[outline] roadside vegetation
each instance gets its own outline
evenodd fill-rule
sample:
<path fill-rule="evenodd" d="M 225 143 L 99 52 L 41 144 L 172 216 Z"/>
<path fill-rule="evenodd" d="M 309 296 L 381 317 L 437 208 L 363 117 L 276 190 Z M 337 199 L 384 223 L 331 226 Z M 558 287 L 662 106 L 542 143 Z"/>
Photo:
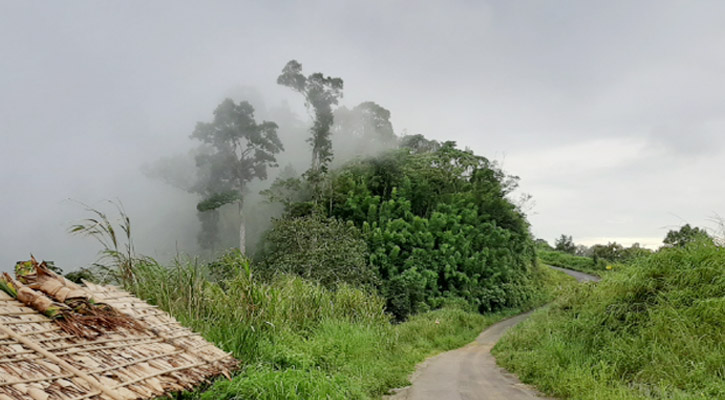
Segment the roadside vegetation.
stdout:
<path fill-rule="evenodd" d="M 610 270 L 615 263 L 624 264 L 631 263 L 640 258 L 649 256 L 653 251 L 643 247 L 636 243 L 629 247 L 625 247 L 615 242 L 610 242 L 606 244 L 596 244 L 590 247 L 575 244 L 571 236 L 561 235 L 555 242 L 554 248 L 540 238 L 535 241 L 538 259 L 544 264 L 560 267 L 600 276 Z M 704 232 L 698 228 L 692 230 L 687 224 L 678 231 L 670 231 L 664 242 L 667 245 L 674 245 L 667 241 L 669 237 L 677 238 L 684 243 L 693 239 Z M 683 230 L 687 233 L 682 234 Z"/>
<path fill-rule="evenodd" d="M 493 350 L 501 365 L 548 394 L 563 398 L 588 399 L 706 399 L 725 398 L 725 328 L 725 249 L 716 245 L 711 238 L 699 236 L 687 241 L 668 245 L 652 255 L 636 259 L 630 265 L 618 264 L 599 283 L 572 287 L 549 307 L 538 312 L 503 338 Z"/>
<path fill-rule="evenodd" d="M 169 312 L 181 322 L 242 361 L 243 367 L 231 380 L 221 379 L 196 392 L 182 394 L 187 399 L 364 399 L 379 398 L 391 389 L 404 386 L 415 365 L 434 354 L 470 343 L 485 327 L 524 310 L 513 308 L 493 313 L 481 314 L 464 301 L 452 299 L 437 309 L 411 316 L 403 323 L 393 323 L 393 318 L 386 310 L 386 300 L 370 287 L 357 287 L 341 282 L 331 287 L 288 273 L 278 274 L 271 278 L 257 277 L 250 261 L 234 249 L 212 263 L 199 263 L 193 260 L 179 261 L 168 268 L 148 258 L 125 257 L 122 253 L 107 260 L 107 272 L 115 272 L 120 265 L 130 268 L 131 275 L 114 274 L 114 280 L 141 298 Z M 569 276 L 547 269 L 537 271 L 537 280 L 542 285 L 534 306 L 547 302 L 573 284 Z"/>

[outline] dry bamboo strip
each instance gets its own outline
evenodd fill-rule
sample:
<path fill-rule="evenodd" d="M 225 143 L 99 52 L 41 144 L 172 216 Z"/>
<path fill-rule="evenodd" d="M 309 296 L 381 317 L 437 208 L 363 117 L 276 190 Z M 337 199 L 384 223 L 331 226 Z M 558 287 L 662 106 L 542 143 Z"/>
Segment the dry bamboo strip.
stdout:
<path fill-rule="evenodd" d="M 31 320 L 9 321 L 0 321 L 3 325 L 13 325 L 32 324 L 53 323 L 54 321 L 50 319 L 44 318 L 46 319 L 38 320 Z M 39 314 L 36 315 L 40 316 Z"/>
<path fill-rule="evenodd" d="M 130 344 L 119 344 L 115 345 L 112 345 L 93 348 L 81 349 L 71 350 L 55 353 L 53 354 L 60 355 L 67 355 L 88 352 L 98 351 L 124 347 L 128 347 Z M 134 346 L 148 344 L 164 342 L 162 339 L 149 339 L 148 341 L 140 342 L 133 343 Z"/>
<path fill-rule="evenodd" d="M 176 340 L 188 337 L 195 336 L 196 336 L 196 334 L 192 332 L 188 332 L 188 333 L 171 337 L 160 335 L 159 336 L 163 339 L 168 341 L 169 340 Z M 170 343 L 171 344 L 177 346 L 176 344 Z"/>
<path fill-rule="evenodd" d="M 19 333 L 20 335 L 25 336 L 30 336 L 38 334 L 49 333 L 56 331 L 62 330 L 60 327 L 56 326 L 54 327 L 36 331 L 32 331 Z"/>
<path fill-rule="evenodd" d="M 111 388 L 116 389 L 122 387 L 128 386 L 142 381 L 162 375 L 171 373 L 182 370 L 198 367 L 206 365 L 206 362 L 202 362 L 183 366 L 177 367 L 164 371 L 158 372 L 129 381 L 119 384 Z"/>
<path fill-rule="evenodd" d="M 100 391 L 93 391 L 95 392 L 88 393 L 81 396 L 70 399 L 68 400 L 82 400 L 96 396 L 100 395 L 103 393 Z"/>
<path fill-rule="evenodd" d="M 47 338 L 41 338 L 36 340 L 39 342 L 49 342 L 62 340 L 69 339 L 73 339 L 77 338 L 77 336 L 71 335 L 64 335 L 62 336 L 53 337 Z"/>
<path fill-rule="evenodd" d="M 121 303 L 118 305 L 112 307 L 116 307 L 115 308 L 128 310 L 129 309 L 141 310 L 154 309 L 158 309 L 158 306 L 145 304 L 146 305 L 138 305 L 134 303 Z M 121 305 L 123 305 L 126 307 L 121 307 Z"/>
<path fill-rule="evenodd" d="M 216 346 L 212 343 L 207 342 L 190 348 L 190 350 L 198 350 L 207 347 L 211 346 L 216 348 Z"/>
<path fill-rule="evenodd" d="M 22 351 L 18 351 L 5 353 L 0 354 L 0 356 L 4 357 L 4 358 L 9 356 L 10 357 L 18 355 L 36 353 L 32 350 L 20 350 Z"/>
<path fill-rule="evenodd" d="M 134 365 L 142 363 L 148 361 L 160 358 L 167 357 L 171 357 L 180 354 L 184 353 L 184 350 L 179 350 L 169 353 L 159 354 L 139 359 L 135 359 L 132 361 L 125 363 L 106 368 L 97 369 L 89 372 L 92 374 L 97 374 L 104 373 Z"/>
<path fill-rule="evenodd" d="M 17 334 L 5 326 L 0 325 L 0 330 L 7 335 L 12 337 L 19 342 L 29 348 L 36 351 L 40 354 L 52 361 L 62 368 L 74 374 L 87 382 L 90 386 L 95 388 L 115 400 L 125 400 L 111 389 L 105 387 L 92 377 L 79 370 L 50 352 L 46 350 L 34 342 L 24 337 Z"/>
<path fill-rule="evenodd" d="M 0 382 L 0 387 L 5 386 L 18 384 L 22 384 L 38 382 L 53 381 L 61 379 L 71 378 L 75 376 L 75 374 L 65 374 L 63 375 L 59 375 L 40 378 L 35 378 L 16 381 Z"/>
<path fill-rule="evenodd" d="M 131 298 L 135 299 L 135 297 L 129 294 L 122 294 L 124 295 L 120 295 L 105 297 L 99 297 L 97 300 L 99 301 L 106 302 L 110 300 L 115 300 L 120 299 Z"/>
<path fill-rule="evenodd" d="M 135 346 L 140 345 L 158 343 L 163 342 L 167 340 L 174 340 L 195 335 L 193 332 L 188 334 L 182 335 L 167 339 L 162 338 L 156 339 L 150 339 L 143 341 L 127 344 L 112 345 L 93 348 L 82 349 L 65 351 L 56 353 L 54 354 L 58 355 L 65 355 L 96 351 L 103 350 L 125 347 L 131 345 Z M 88 343 L 84 343 L 83 345 L 92 345 L 93 341 Z M 178 348 L 181 347 L 177 345 L 171 344 Z"/>
<path fill-rule="evenodd" d="M 2 312 L 2 316 L 12 316 L 31 315 L 36 315 L 39 313 L 38 312 L 34 310 L 32 311 L 26 311 L 6 312 Z"/>
<path fill-rule="evenodd" d="M 147 329 L 154 329 L 165 326 L 178 324 L 178 322 L 174 321 L 170 322 L 168 322 L 155 325 L 147 327 L 149 328 Z"/>
<path fill-rule="evenodd" d="M 0 360 L 0 364 L 11 363 L 22 361 L 29 361 L 44 358 L 41 356 L 32 356 L 30 357 L 24 357 L 20 358 L 8 359 Z"/>
<path fill-rule="evenodd" d="M 128 337 L 112 339 L 108 339 L 89 341 L 81 343 L 75 343 L 54 347 L 49 350 L 65 350 L 71 348 L 83 346 L 90 346 L 98 344 L 112 343 L 128 341 L 133 343 L 127 343 L 127 345 L 135 345 L 137 341 L 141 341 L 150 339 L 150 336 L 142 336 L 140 337 Z"/>
<path fill-rule="evenodd" d="M 231 357 L 231 354 L 226 352 L 224 356 L 221 356 L 211 360 L 206 361 L 211 364 L 214 363 L 218 362 Z"/>

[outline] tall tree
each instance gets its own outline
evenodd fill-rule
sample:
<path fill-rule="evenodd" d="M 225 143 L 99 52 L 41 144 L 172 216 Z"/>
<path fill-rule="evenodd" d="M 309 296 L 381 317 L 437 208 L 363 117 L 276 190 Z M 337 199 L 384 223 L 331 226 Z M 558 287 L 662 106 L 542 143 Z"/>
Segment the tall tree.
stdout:
<path fill-rule="evenodd" d="M 201 212 L 208 212 L 230 203 L 238 203 L 240 218 L 239 245 L 241 252 L 245 252 L 246 231 L 243 214 L 244 194 L 247 183 L 254 179 L 267 179 L 267 167 L 277 166 L 275 155 L 284 149 L 277 135 L 277 126 L 274 122 L 264 121 L 258 124 L 255 120 L 253 106 L 245 101 L 236 104 L 232 99 L 226 99 L 215 109 L 213 122 L 198 122 L 191 137 L 202 142 L 202 152 L 196 157 L 197 167 L 203 169 L 201 185 L 205 187 L 200 191 L 206 196 L 196 207 Z"/>
<path fill-rule="evenodd" d="M 576 246 L 573 241 L 572 236 L 569 236 L 562 234 L 559 238 L 555 240 L 555 250 L 572 254 L 576 254 Z"/>
<path fill-rule="evenodd" d="M 371 101 L 367 101 L 360 104 L 351 109 L 341 106 L 334 113 L 334 123 L 332 130 L 335 137 L 334 149 L 338 159 L 342 158 L 346 161 L 355 156 L 367 156 L 376 154 L 396 147 L 397 141 L 390 118 L 391 114 L 389 110 Z"/>
<path fill-rule="evenodd" d="M 321 73 L 314 73 L 306 77 L 302 73 L 302 65 L 294 59 L 286 64 L 277 80 L 278 84 L 289 87 L 304 96 L 306 106 L 314 111 L 314 119 L 311 131 L 311 136 L 308 140 L 312 147 L 312 153 L 311 168 L 308 172 L 308 176 L 314 181 L 319 179 L 319 175 L 326 172 L 329 164 L 333 157 L 332 147 L 330 137 L 331 127 L 334 121 L 332 106 L 337 105 L 339 100 L 342 96 L 343 80 L 339 78 L 326 77 Z"/>
<path fill-rule="evenodd" d="M 698 227 L 692 228 L 690 224 L 686 224 L 678 230 L 670 230 L 667 234 L 663 241 L 664 244 L 669 247 L 683 247 L 690 243 L 695 241 L 699 238 L 711 239 L 705 230 Z"/>

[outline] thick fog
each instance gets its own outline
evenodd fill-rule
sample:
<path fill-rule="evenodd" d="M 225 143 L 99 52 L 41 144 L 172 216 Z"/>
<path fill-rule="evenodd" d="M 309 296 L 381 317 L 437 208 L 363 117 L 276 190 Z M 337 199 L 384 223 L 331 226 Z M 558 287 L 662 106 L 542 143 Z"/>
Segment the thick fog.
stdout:
<path fill-rule="evenodd" d="M 657 246 L 668 230 L 685 223 L 710 227 L 709 218 L 723 210 L 725 138 L 725 3 L 714 1 L 606 1 L 434 1 L 377 1 L 355 2 L 130 1 L 0 2 L 0 271 L 32 253 L 70 270 L 93 262 L 98 247 L 91 239 L 69 236 L 68 226 L 89 215 L 78 202 L 112 211 L 106 200 L 121 200 L 131 218 L 138 251 L 166 260 L 178 252 L 195 254 L 199 227 L 195 207 L 199 198 L 149 175 L 163 158 L 184 172 L 184 158 L 197 145 L 189 137 L 197 121 L 210 121 L 215 107 L 226 97 L 250 101 L 257 109 L 257 118 L 277 121 L 287 152 L 281 166 L 309 161 L 309 149 L 304 141 L 310 119 L 300 95 L 276 84 L 276 77 L 289 59 L 301 61 L 305 73 L 320 72 L 345 79 L 343 105 L 348 108 L 371 100 L 390 110 L 396 133 L 423 134 L 436 140 L 452 140 L 501 163 L 507 172 L 521 177 L 521 191 L 531 194 L 535 202 L 529 214 L 534 234 L 550 241 L 564 232 L 583 244 L 611 241 Z"/>

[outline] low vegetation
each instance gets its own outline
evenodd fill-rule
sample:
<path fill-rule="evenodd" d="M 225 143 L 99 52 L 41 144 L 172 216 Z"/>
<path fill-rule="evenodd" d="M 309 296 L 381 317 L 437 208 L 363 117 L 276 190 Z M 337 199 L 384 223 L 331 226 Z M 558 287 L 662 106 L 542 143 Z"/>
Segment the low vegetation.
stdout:
<path fill-rule="evenodd" d="M 639 258 L 627 266 L 617 265 L 599 284 L 578 286 L 567 290 L 552 306 L 538 312 L 502 339 L 493 350 L 502 366 L 514 372 L 525 382 L 532 383 L 544 392 L 561 398 L 592 399 L 706 399 L 725 398 L 725 330 L 725 249 L 714 244 L 712 240 L 698 240 L 687 245 L 662 249 L 650 257 Z"/>
<path fill-rule="evenodd" d="M 461 346 L 471 341 L 486 327 L 521 310 L 515 309 L 481 315 L 461 300 L 444 304 L 442 308 L 412 316 L 405 323 L 392 324 L 390 315 L 385 312 L 385 300 L 373 292 L 343 284 L 331 289 L 290 274 L 279 274 L 271 281 L 257 279 L 248 260 L 235 251 L 210 264 L 178 263 L 170 268 L 151 262 L 136 264 L 133 280 L 126 286 L 140 297 L 168 311 L 183 323 L 243 361 L 244 367 L 231 381 L 221 380 L 202 391 L 185 394 L 187 398 L 216 399 L 310 399 L 317 398 L 340 399 L 359 399 L 378 398 L 392 388 L 404 386 L 415 365 L 430 355 Z M 543 288 L 538 291 L 536 306 L 548 301 L 558 292 L 571 285 L 571 280 L 562 274 L 546 269 L 536 271 Z"/>

